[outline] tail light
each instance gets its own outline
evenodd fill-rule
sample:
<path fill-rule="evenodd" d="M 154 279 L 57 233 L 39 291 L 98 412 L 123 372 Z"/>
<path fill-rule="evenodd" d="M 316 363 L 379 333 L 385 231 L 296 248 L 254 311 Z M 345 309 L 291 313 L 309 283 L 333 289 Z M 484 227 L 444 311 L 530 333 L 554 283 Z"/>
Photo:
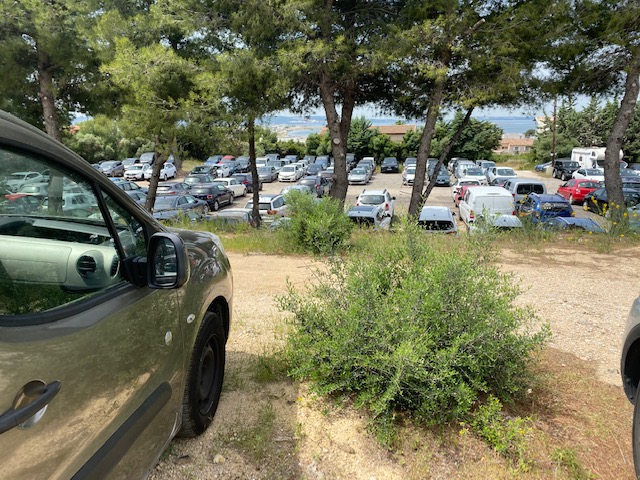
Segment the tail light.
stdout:
<path fill-rule="evenodd" d="M 207 196 L 207 200 L 209 200 L 213 199 L 213 195 L 208 194 Z"/>
<path fill-rule="evenodd" d="M 474 211 L 472 210 L 470 210 L 469 217 L 470 220 L 474 220 L 475 216 Z"/>
<path fill-rule="evenodd" d="M 385 211 L 389 211 L 389 204 L 385 204 Z"/>
<path fill-rule="evenodd" d="M 269 215 L 273 215 L 277 214 L 277 211 L 275 210 L 267 210 L 267 214 Z"/>
<path fill-rule="evenodd" d="M 514 215 L 516 215 L 516 211 L 514 209 L 512 212 L 512 215 L 516 216 Z"/>

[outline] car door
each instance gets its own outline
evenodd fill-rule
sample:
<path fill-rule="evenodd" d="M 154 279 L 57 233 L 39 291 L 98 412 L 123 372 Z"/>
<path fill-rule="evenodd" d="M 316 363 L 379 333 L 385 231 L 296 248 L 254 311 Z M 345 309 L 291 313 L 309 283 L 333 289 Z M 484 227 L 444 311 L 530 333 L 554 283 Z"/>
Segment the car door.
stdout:
<path fill-rule="evenodd" d="M 47 207 L 37 213 L 13 215 L 0 212 L 0 421 L 0 445 L 3 479 L 54 479 L 87 478 L 140 478 L 175 429 L 182 398 L 184 361 L 182 331 L 179 320 L 183 315 L 176 290 L 155 290 L 135 285 L 136 276 L 123 260 L 135 257 L 145 258 L 148 236 L 156 230 L 143 213 L 108 191 L 100 182 L 77 170 L 73 162 L 39 149 L 31 154 L 28 142 L 18 148 L 14 140 L 11 148 L 0 145 L 0 177 L 10 161 L 52 170 Z M 101 206 L 88 217 L 79 219 L 62 210 L 62 185 L 71 180 L 86 191 L 86 201 Z"/>

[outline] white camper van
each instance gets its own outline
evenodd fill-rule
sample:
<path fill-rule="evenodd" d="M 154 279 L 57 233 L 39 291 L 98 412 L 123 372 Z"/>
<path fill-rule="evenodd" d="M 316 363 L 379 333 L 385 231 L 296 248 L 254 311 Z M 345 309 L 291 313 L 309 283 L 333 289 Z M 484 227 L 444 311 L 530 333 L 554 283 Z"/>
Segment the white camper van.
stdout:
<path fill-rule="evenodd" d="M 571 160 L 579 163 L 582 168 L 604 168 L 605 151 L 606 147 L 590 147 L 588 148 L 576 148 L 572 149 Z M 619 160 L 622 161 L 623 156 L 623 152 L 621 149 L 619 155 Z"/>

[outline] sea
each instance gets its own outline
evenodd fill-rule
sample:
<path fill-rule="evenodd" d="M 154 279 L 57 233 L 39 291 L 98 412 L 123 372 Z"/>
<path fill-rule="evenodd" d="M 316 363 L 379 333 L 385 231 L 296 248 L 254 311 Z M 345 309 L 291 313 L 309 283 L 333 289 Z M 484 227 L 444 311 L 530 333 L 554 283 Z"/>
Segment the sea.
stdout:
<path fill-rule="evenodd" d="M 277 132 L 280 139 L 304 140 L 308 135 L 319 133 L 326 124 L 326 117 L 322 115 L 297 116 L 293 115 L 274 115 L 263 119 L 263 124 Z M 534 116 L 474 116 L 475 119 L 493 123 L 503 130 L 505 136 L 522 136 L 527 130 L 536 129 Z M 395 125 L 399 121 L 405 124 L 416 124 L 420 129 L 424 124 L 424 120 L 407 120 L 391 117 L 367 117 L 373 126 Z"/>

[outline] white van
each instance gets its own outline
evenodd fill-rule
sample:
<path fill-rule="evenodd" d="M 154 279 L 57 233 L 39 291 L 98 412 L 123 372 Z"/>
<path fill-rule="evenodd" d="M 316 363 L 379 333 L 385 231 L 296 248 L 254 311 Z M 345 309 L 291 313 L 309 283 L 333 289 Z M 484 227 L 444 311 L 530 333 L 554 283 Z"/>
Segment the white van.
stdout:
<path fill-rule="evenodd" d="M 467 189 L 465 194 L 459 205 L 459 214 L 461 219 L 468 225 L 474 222 L 478 217 L 482 216 L 515 215 L 515 206 L 514 199 L 511 193 L 502 187 L 488 186 L 480 186 Z"/>
<path fill-rule="evenodd" d="M 516 203 L 522 201 L 525 197 L 531 193 L 542 194 L 547 194 L 546 184 L 542 180 L 529 178 L 517 177 L 518 178 L 513 178 L 506 181 L 503 187 L 511 193 Z"/>

